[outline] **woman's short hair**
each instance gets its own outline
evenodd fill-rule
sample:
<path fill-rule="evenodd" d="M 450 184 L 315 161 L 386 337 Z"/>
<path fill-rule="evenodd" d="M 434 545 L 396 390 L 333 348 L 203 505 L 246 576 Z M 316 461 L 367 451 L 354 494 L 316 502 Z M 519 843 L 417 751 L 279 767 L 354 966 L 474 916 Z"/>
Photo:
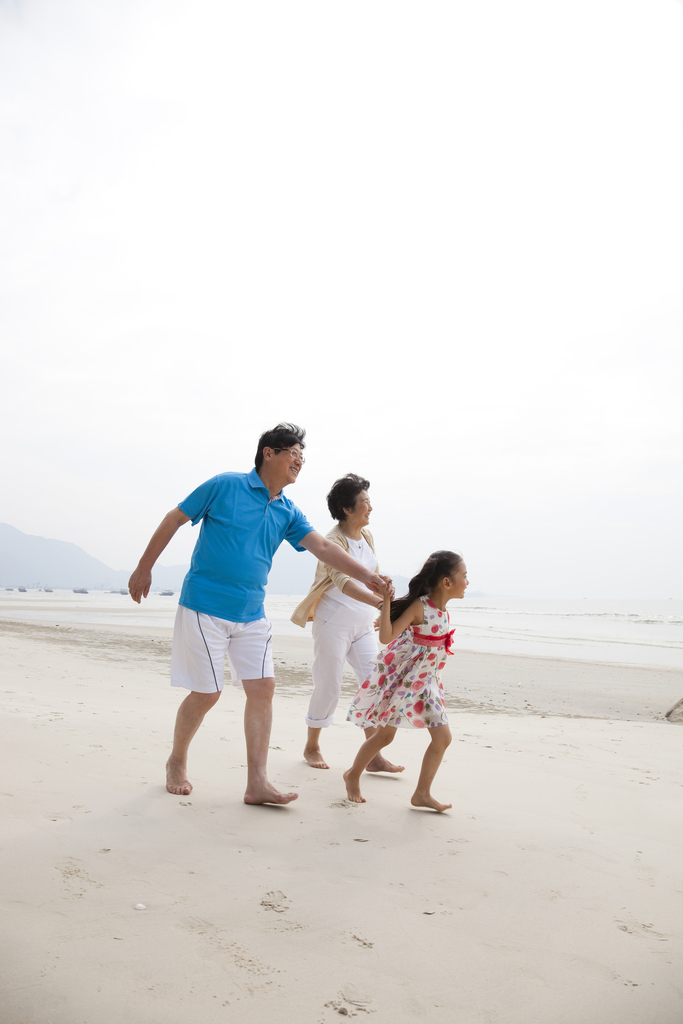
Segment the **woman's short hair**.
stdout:
<path fill-rule="evenodd" d="M 259 439 L 255 461 L 255 466 L 258 472 L 263 463 L 263 451 L 265 447 L 274 448 L 290 448 L 299 443 L 302 451 L 305 447 L 304 439 L 307 432 L 293 423 L 282 422 L 272 429 L 263 433 Z"/>
<path fill-rule="evenodd" d="M 336 480 L 327 496 L 328 508 L 332 517 L 340 522 L 347 518 L 346 509 L 353 510 L 360 492 L 369 490 L 370 485 L 369 481 L 355 474 L 350 473 L 345 476 Z"/>

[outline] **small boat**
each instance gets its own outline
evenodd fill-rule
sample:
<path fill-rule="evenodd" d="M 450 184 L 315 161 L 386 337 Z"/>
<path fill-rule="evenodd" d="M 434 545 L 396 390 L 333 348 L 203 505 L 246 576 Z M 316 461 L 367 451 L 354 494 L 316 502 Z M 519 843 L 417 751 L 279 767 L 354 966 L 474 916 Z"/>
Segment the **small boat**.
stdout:
<path fill-rule="evenodd" d="M 173 596 L 174 592 L 170 590 L 160 591 L 160 596 Z"/>
<path fill-rule="evenodd" d="M 44 588 L 44 592 L 47 593 L 53 593 L 53 590 L 50 588 Z"/>
<path fill-rule="evenodd" d="M 74 588 L 73 591 L 76 594 L 88 594 L 88 590 L 84 588 Z"/>
<path fill-rule="evenodd" d="M 118 592 L 122 595 L 126 595 L 126 597 L 129 593 L 130 592 L 126 589 L 122 589 Z"/>
<path fill-rule="evenodd" d="M 24 587 L 20 587 L 19 586 L 18 591 L 22 593 L 26 593 L 27 591 L 28 590 Z"/>
<path fill-rule="evenodd" d="M 5 586 L 5 590 L 8 591 L 13 591 L 14 588 L 6 587 Z"/>

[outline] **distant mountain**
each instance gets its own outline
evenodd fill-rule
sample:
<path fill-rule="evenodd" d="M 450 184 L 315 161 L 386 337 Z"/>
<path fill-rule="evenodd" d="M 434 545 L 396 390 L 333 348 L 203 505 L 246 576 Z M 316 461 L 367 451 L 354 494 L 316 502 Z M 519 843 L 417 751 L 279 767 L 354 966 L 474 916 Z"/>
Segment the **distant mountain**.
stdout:
<path fill-rule="evenodd" d="M 47 586 L 58 588 L 83 587 L 89 589 L 123 589 L 127 584 L 132 570 L 113 570 L 72 543 L 25 534 L 8 524 L 0 524 L 0 586 L 23 587 Z M 153 587 L 178 590 L 187 571 L 188 565 L 173 566 L 156 566 L 153 575 Z"/>
<path fill-rule="evenodd" d="M 26 534 L 8 524 L 0 524 L 0 587 L 37 587 L 103 589 L 121 589 L 126 587 L 132 569 L 114 570 L 72 543 Z M 317 559 L 308 552 L 296 552 L 288 543 L 284 543 L 275 555 L 267 587 L 268 594 L 306 594 L 313 581 Z M 163 566 L 158 564 L 153 571 L 153 589 L 165 589 L 180 590 L 188 565 Z M 393 576 L 397 596 L 407 593 L 408 578 L 398 575 Z"/>

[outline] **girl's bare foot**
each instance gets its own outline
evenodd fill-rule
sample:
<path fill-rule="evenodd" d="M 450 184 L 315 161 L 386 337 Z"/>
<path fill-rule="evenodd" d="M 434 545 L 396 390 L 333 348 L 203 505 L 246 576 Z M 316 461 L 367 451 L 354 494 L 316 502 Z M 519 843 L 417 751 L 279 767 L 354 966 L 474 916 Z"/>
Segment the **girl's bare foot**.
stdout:
<path fill-rule="evenodd" d="M 243 798 L 245 803 L 255 805 L 270 803 L 275 804 L 286 804 L 295 800 L 298 798 L 298 793 L 293 792 L 285 793 L 281 793 L 274 788 L 270 783 L 266 782 L 247 789 Z"/>
<path fill-rule="evenodd" d="M 425 807 L 433 809 L 438 812 L 442 812 L 448 809 L 452 808 L 452 804 L 442 804 L 435 800 L 429 793 L 425 794 L 421 794 L 416 791 L 411 798 L 411 804 L 416 807 Z"/>
<path fill-rule="evenodd" d="M 166 788 L 168 792 L 177 795 L 189 795 L 192 791 L 192 786 L 186 777 L 186 769 L 184 765 L 173 763 L 169 760 L 166 765 Z"/>
<path fill-rule="evenodd" d="M 351 772 L 351 768 L 342 774 L 346 785 L 348 800 L 357 803 L 362 803 L 366 802 L 361 793 L 359 783 L 349 778 Z"/>
<path fill-rule="evenodd" d="M 365 771 L 372 772 L 380 772 L 399 773 L 404 770 L 404 766 L 397 766 L 385 759 L 381 754 L 375 755 L 366 767 Z"/>
<path fill-rule="evenodd" d="M 319 748 L 310 748 L 306 747 L 304 751 L 303 756 L 311 768 L 328 769 L 329 765 L 325 761 Z"/>

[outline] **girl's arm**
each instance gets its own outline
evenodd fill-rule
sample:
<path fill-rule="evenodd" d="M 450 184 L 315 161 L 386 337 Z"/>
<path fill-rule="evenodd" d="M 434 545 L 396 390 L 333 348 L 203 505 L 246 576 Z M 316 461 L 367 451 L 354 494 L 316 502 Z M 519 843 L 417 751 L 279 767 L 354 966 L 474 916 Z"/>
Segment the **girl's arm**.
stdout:
<path fill-rule="evenodd" d="M 381 644 L 387 644 L 397 637 L 410 625 L 419 625 L 423 620 L 423 608 L 421 600 L 417 599 L 392 623 L 390 618 L 391 602 L 386 597 L 382 606 L 379 621 L 379 639 Z"/>

